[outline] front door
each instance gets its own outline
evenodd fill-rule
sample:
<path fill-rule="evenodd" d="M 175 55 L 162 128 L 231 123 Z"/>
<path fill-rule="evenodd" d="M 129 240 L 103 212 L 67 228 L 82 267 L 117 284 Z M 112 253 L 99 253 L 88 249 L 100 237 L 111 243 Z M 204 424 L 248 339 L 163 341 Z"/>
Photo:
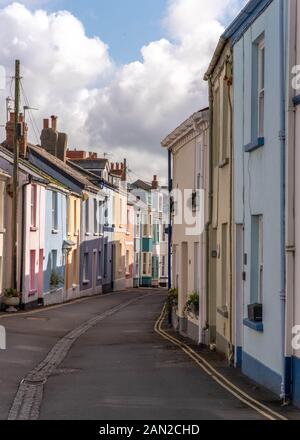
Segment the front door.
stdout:
<path fill-rule="evenodd" d="M 43 298 L 44 284 L 44 250 L 42 249 L 40 249 L 39 254 L 39 263 L 38 282 L 38 298 L 41 299 Z"/>

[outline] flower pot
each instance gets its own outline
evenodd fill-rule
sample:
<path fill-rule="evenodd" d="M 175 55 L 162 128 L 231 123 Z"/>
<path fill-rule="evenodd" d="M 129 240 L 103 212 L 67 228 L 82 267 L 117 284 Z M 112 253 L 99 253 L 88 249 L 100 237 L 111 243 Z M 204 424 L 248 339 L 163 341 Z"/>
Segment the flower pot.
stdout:
<path fill-rule="evenodd" d="M 10 297 L 4 296 L 3 303 L 8 307 L 18 307 L 20 304 L 20 298 L 18 297 Z"/>

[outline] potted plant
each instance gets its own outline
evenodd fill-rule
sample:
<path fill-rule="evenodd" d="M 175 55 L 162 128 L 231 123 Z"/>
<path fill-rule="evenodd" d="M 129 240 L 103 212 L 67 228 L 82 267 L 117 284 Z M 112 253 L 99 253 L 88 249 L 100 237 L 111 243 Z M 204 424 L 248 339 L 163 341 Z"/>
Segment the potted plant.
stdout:
<path fill-rule="evenodd" d="M 185 311 L 194 315 L 197 317 L 199 316 L 199 308 L 200 310 L 199 301 L 199 295 L 197 292 L 193 292 L 189 297 L 189 298 L 186 304 Z"/>
<path fill-rule="evenodd" d="M 64 278 L 55 270 L 54 269 L 51 273 L 50 280 L 50 285 L 51 289 L 56 290 L 60 285 L 64 283 Z"/>
<path fill-rule="evenodd" d="M 167 298 L 166 305 L 166 310 L 168 314 L 168 318 L 169 324 L 172 324 L 172 317 L 173 309 L 178 307 L 178 289 L 176 289 L 174 288 L 169 290 L 169 294 Z"/>
<path fill-rule="evenodd" d="M 7 288 L 4 293 L 4 297 L 3 301 L 4 303 L 8 308 L 7 312 L 8 311 L 11 312 L 15 312 L 17 307 L 19 307 L 20 303 L 20 296 L 19 292 L 15 289 L 11 288 Z"/>

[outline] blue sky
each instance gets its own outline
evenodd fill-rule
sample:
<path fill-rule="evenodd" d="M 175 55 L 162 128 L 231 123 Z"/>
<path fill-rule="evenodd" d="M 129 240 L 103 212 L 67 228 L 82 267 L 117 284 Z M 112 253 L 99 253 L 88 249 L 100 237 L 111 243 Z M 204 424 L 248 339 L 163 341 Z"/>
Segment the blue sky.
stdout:
<path fill-rule="evenodd" d="M 165 35 L 162 22 L 168 4 L 167 0 L 89 0 L 85 1 L 81 0 L 55 0 L 47 5 L 47 10 L 67 9 L 80 19 L 85 26 L 87 34 L 92 37 L 96 35 L 109 45 L 110 49 L 110 54 L 117 63 L 127 63 L 133 60 L 140 59 L 140 50 L 143 45 L 159 39 Z"/>

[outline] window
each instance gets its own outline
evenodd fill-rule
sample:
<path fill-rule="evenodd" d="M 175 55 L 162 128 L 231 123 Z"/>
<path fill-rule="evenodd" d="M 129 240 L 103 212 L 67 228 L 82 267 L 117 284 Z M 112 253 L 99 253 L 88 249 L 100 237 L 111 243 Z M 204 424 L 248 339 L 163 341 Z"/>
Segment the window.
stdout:
<path fill-rule="evenodd" d="M 101 249 L 98 253 L 98 278 L 100 279 L 102 275 L 102 253 Z"/>
<path fill-rule="evenodd" d="M 223 118 L 222 143 L 222 149 L 221 153 L 222 161 L 225 161 L 228 157 L 228 124 L 229 120 L 228 116 L 229 112 L 228 105 L 229 101 L 228 92 L 228 88 L 227 81 L 223 80 L 223 104 L 222 108 Z"/>
<path fill-rule="evenodd" d="M 58 193 L 56 192 L 52 192 L 52 229 L 55 231 L 59 230 L 58 229 Z"/>
<path fill-rule="evenodd" d="M 30 290 L 31 292 L 35 292 L 36 290 L 36 276 L 35 272 L 36 256 L 36 252 L 35 250 L 31 250 L 30 253 Z"/>
<path fill-rule="evenodd" d="M 108 225 L 108 200 L 106 197 L 104 205 L 104 217 L 105 225 Z"/>
<path fill-rule="evenodd" d="M 135 255 L 135 275 L 138 276 L 139 274 L 139 255 L 137 252 Z"/>
<path fill-rule="evenodd" d="M 265 101 L 265 43 L 264 39 L 258 44 L 258 137 L 264 137 L 264 123 Z"/>
<path fill-rule="evenodd" d="M 73 212 L 74 218 L 74 233 L 77 234 L 77 200 L 74 200 L 74 214 Z"/>
<path fill-rule="evenodd" d="M 127 211 L 127 230 L 131 229 L 130 228 L 130 223 L 131 225 L 130 218 L 130 212 L 128 208 Z"/>
<path fill-rule="evenodd" d="M 88 270 L 89 260 L 89 255 L 88 253 L 84 253 L 83 264 L 83 282 L 88 282 L 89 274 Z"/>
<path fill-rule="evenodd" d="M 263 266 L 264 262 L 263 241 L 263 215 L 257 215 L 252 217 L 251 234 L 251 303 L 253 304 L 257 303 L 261 304 L 263 301 Z"/>
<path fill-rule="evenodd" d="M 222 235 L 221 254 L 222 274 L 222 288 L 221 286 L 222 292 L 222 306 L 228 306 L 227 299 L 227 228 L 228 230 L 227 224 L 223 224 L 222 227 Z"/>
<path fill-rule="evenodd" d="M 126 274 L 129 274 L 130 272 L 130 255 L 129 250 L 126 250 Z"/>
<path fill-rule="evenodd" d="M 87 235 L 89 232 L 89 200 L 88 198 L 85 202 L 85 231 Z"/>
<path fill-rule="evenodd" d="M 37 186 L 35 185 L 31 185 L 31 227 L 36 227 L 37 217 Z"/>
<path fill-rule="evenodd" d="M 162 266 L 161 273 L 162 277 L 165 277 L 166 273 L 166 257 L 164 256 L 162 256 Z"/>
<path fill-rule="evenodd" d="M 57 250 L 52 250 L 51 255 L 51 270 L 53 271 L 57 269 Z"/>
<path fill-rule="evenodd" d="M 101 200 L 99 203 L 99 214 L 98 212 L 99 218 L 99 233 L 100 235 L 103 234 L 103 203 Z"/>
<path fill-rule="evenodd" d="M 148 254 L 147 253 L 143 253 L 143 275 L 147 275 L 147 268 L 148 270 L 147 262 L 147 258 Z"/>
<path fill-rule="evenodd" d="M 103 272 L 104 278 L 107 278 L 107 263 L 108 255 L 107 248 L 107 244 L 104 244 L 104 265 Z"/>
<path fill-rule="evenodd" d="M 137 214 L 136 221 L 136 230 L 135 235 L 138 239 L 140 236 L 140 216 L 141 215 Z"/>
<path fill-rule="evenodd" d="M 120 203 L 119 201 L 120 205 L 120 223 L 119 221 L 120 227 L 123 223 L 123 201 L 121 195 L 120 197 Z"/>
<path fill-rule="evenodd" d="M 214 92 L 213 116 L 214 122 L 213 120 L 214 126 L 215 127 L 220 127 L 220 93 L 219 86 Z M 215 167 L 219 166 L 220 141 L 220 129 L 216 129 L 214 132 L 213 139 L 213 166 Z"/>
<path fill-rule="evenodd" d="M 97 234 L 99 229 L 98 226 L 98 203 L 97 199 L 94 199 L 94 234 Z"/>

